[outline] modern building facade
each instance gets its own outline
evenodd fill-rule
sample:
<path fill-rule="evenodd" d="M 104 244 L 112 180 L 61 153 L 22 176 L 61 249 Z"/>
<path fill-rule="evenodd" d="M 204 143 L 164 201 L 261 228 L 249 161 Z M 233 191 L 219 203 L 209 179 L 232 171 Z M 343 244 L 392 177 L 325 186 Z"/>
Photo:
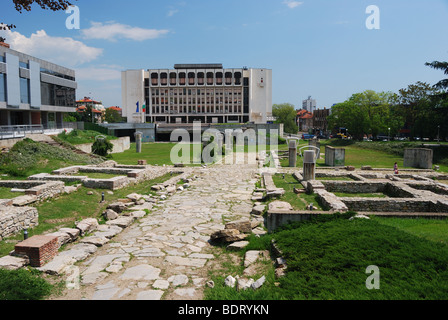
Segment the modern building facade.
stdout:
<path fill-rule="evenodd" d="M 313 113 L 316 109 L 317 107 L 317 103 L 315 99 L 311 99 L 313 98 L 310 96 L 307 98 L 309 99 L 303 100 L 302 104 L 302 108 L 308 111 L 309 112 Z"/>
<path fill-rule="evenodd" d="M 224 69 L 222 64 L 178 64 L 172 69 L 127 70 L 122 72 L 122 98 L 123 116 L 131 123 L 150 123 L 185 124 L 197 122 L 208 123 L 266 123 L 272 116 L 272 69 L 256 69 L 242 68 Z"/>
<path fill-rule="evenodd" d="M 0 42 L 0 126 L 37 125 L 42 125 L 45 129 L 62 127 L 64 113 L 76 112 L 75 104 L 77 84 L 75 80 L 75 71 L 10 49 L 8 45 Z"/>

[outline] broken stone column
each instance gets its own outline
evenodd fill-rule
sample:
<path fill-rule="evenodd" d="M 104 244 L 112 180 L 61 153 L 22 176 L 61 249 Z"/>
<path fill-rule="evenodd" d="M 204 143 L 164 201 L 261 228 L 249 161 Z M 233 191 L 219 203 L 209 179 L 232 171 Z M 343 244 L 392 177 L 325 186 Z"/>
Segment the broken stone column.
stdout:
<path fill-rule="evenodd" d="M 137 153 L 141 153 L 142 151 L 142 136 L 143 136 L 142 132 L 137 132 L 135 133 L 136 147 L 136 151 Z"/>
<path fill-rule="evenodd" d="M 294 167 L 294 169 L 297 165 L 297 141 L 295 140 L 293 140 L 289 142 L 289 167 Z"/>
<path fill-rule="evenodd" d="M 308 150 L 304 152 L 303 161 L 303 175 L 304 181 L 316 180 L 315 179 L 316 153 L 312 150 Z"/>

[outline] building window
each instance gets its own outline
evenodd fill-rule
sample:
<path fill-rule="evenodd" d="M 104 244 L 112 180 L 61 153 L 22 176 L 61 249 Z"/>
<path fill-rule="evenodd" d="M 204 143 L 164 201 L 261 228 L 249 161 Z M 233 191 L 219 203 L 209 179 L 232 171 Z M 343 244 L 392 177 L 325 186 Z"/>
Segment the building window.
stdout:
<path fill-rule="evenodd" d="M 0 101 L 5 102 L 6 100 L 6 74 L 0 74 Z"/>
<path fill-rule="evenodd" d="M 70 107 L 75 108 L 75 102 L 76 98 L 75 93 L 75 89 L 56 85 L 42 82 L 41 85 L 41 97 L 42 105 L 59 106 L 66 107 Z"/>
<path fill-rule="evenodd" d="M 20 68 L 29 69 L 29 64 L 25 62 L 20 61 L 19 64 L 19 66 Z"/>
<path fill-rule="evenodd" d="M 30 80 L 25 78 L 20 78 L 20 91 L 21 103 L 24 104 L 29 104 L 30 102 Z"/>

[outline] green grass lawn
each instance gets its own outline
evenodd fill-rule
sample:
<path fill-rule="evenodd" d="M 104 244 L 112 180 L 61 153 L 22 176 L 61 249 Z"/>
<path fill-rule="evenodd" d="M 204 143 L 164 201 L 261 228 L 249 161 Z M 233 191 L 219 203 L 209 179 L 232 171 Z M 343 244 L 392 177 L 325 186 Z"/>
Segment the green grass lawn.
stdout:
<path fill-rule="evenodd" d="M 373 150 L 363 149 L 358 147 L 352 146 L 345 146 L 346 151 L 345 164 L 347 166 L 353 166 L 358 169 L 359 169 L 363 166 L 369 165 L 375 168 L 389 168 L 392 170 L 395 162 L 399 163 L 397 164 L 403 163 L 403 157 L 398 156 L 379 151 Z M 325 146 L 321 146 L 321 157 L 317 161 L 317 167 L 325 167 Z M 283 159 L 279 161 L 283 167 L 289 167 L 289 159 Z M 303 166 L 303 159 L 299 156 L 297 160 L 297 167 L 302 168 Z"/>
<path fill-rule="evenodd" d="M 396 142 L 384 142 L 383 148 L 379 145 L 372 146 L 372 149 L 369 149 L 369 142 L 362 142 L 354 144 L 349 144 L 346 142 L 339 147 L 346 148 L 345 166 L 353 166 L 358 169 L 359 169 L 363 166 L 369 165 L 375 168 L 389 168 L 392 170 L 395 162 L 398 162 L 399 168 L 403 168 L 403 156 L 398 154 L 396 150 L 387 146 L 397 144 Z M 317 162 L 317 167 L 325 167 L 325 145 L 331 145 L 336 147 L 343 142 L 342 141 L 336 140 L 321 140 L 321 158 Z M 448 165 L 441 163 L 435 159 L 434 164 L 439 165 L 441 172 L 448 172 Z M 288 159 L 283 159 L 279 161 L 283 167 L 288 167 L 289 163 Z M 297 166 L 299 168 L 303 167 L 303 162 L 301 157 L 298 157 Z M 304 146 L 308 143 L 301 142 L 299 148 Z M 286 148 L 282 150 L 288 150 Z"/>
<path fill-rule="evenodd" d="M 20 196 L 25 194 L 21 192 L 11 192 L 11 188 L 0 187 L 0 199 L 12 199 Z"/>
<path fill-rule="evenodd" d="M 422 218 L 416 219 L 398 218 L 386 217 L 373 217 L 372 219 L 377 222 L 381 224 L 391 226 L 416 236 L 436 242 L 442 243 L 448 246 L 448 219 L 424 219 Z"/>
<path fill-rule="evenodd" d="M 402 230 L 372 220 L 358 219 L 351 221 L 342 218 L 328 222 L 322 223 L 309 223 L 295 229 L 278 232 L 274 237 L 288 262 L 288 271 L 286 276 L 280 280 L 280 290 L 287 299 L 363 300 L 379 299 L 392 300 L 448 299 L 448 246 L 420 238 Z M 367 290 L 365 283 L 368 276 L 365 271 L 369 265 L 378 266 L 380 271 L 380 290 Z"/>
<path fill-rule="evenodd" d="M 415 235 L 396 227 L 384 224 L 376 219 L 368 220 L 363 219 L 347 220 L 353 213 L 340 215 L 319 216 L 312 221 L 296 223 L 285 227 L 277 232 L 259 237 L 251 236 L 249 246 L 240 253 L 241 258 L 246 250 L 269 250 L 273 238 L 286 259 L 288 268 L 284 277 L 276 279 L 273 275 L 274 268 L 272 262 L 270 269 L 265 270 L 266 282 L 260 291 L 249 290 L 241 292 L 223 285 L 224 279 L 223 274 L 242 275 L 244 268 L 239 264 L 224 263 L 214 273 L 222 275 L 212 277 L 216 284 L 214 289 L 206 288 L 205 298 L 213 300 L 444 300 L 448 299 L 448 246 Z M 379 270 L 379 289 L 370 290 L 365 286 L 370 274 L 365 271 L 370 266 L 377 266 Z"/>
<path fill-rule="evenodd" d="M 138 160 L 146 160 L 149 165 L 173 165 L 171 158 L 171 153 L 173 149 L 178 144 L 174 143 L 142 143 L 142 153 L 136 153 L 136 144 L 132 143 L 130 149 L 124 152 L 112 155 L 112 159 L 120 164 L 129 165 L 136 165 L 138 162 Z M 195 151 L 192 144 L 186 144 L 182 146 L 184 146 L 187 153 L 189 161 L 192 163 L 198 157 L 195 157 Z M 177 155 L 181 156 L 183 155 L 180 151 Z"/>

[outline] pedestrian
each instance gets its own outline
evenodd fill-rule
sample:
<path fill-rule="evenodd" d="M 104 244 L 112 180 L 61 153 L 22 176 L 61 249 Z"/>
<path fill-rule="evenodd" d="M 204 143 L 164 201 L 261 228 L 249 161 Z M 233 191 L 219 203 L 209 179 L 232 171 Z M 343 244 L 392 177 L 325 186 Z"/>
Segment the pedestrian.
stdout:
<path fill-rule="evenodd" d="M 397 174 L 398 174 L 398 166 L 397 162 L 395 162 L 394 167 L 394 173 Z"/>

